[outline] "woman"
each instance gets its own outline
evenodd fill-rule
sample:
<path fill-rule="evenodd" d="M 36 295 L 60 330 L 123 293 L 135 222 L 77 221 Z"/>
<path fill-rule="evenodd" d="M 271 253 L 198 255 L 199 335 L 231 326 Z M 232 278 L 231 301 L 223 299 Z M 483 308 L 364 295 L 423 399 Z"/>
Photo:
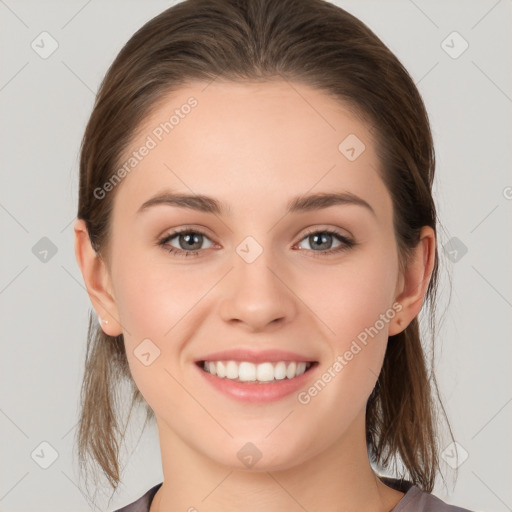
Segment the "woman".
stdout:
<path fill-rule="evenodd" d="M 439 470 L 435 379 L 427 367 L 417 317 L 426 299 L 434 305 L 437 272 L 436 213 L 431 189 L 436 163 L 427 113 L 415 85 L 396 57 L 364 24 L 340 8 L 320 0 L 257 0 L 248 2 L 189 0 L 175 5 L 144 25 L 121 50 L 103 81 L 81 146 L 79 210 L 75 227 L 75 253 L 100 325 L 91 318 L 78 441 L 81 462 L 90 454 L 115 488 L 119 481 L 116 385 L 125 379 L 133 388 L 132 406 L 141 402 L 158 425 L 164 480 L 122 511 L 211 510 L 461 511 L 430 494 Z M 383 477 L 372 467 L 387 468 L 398 461 L 404 466 L 401 478 Z"/>

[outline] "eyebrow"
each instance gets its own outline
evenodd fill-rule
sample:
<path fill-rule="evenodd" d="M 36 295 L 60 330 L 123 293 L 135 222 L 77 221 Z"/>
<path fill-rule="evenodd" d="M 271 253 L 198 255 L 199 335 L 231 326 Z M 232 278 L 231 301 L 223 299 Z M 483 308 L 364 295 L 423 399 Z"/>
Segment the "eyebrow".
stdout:
<path fill-rule="evenodd" d="M 166 190 L 149 199 L 142 204 L 137 211 L 137 214 L 142 213 L 152 207 L 159 205 L 163 205 L 174 206 L 222 216 L 230 216 L 230 208 L 225 204 L 211 197 L 204 195 L 193 195 L 178 193 Z M 375 211 L 369 203 L 355 194 L 348 192 L 333 193 L 321 192 L 292 198 L 287 204 L 286 214 L 311 211 L 323 209 L 338 205 L 355 205 L 363 207 L 369 211 L 375 216 Z"/>

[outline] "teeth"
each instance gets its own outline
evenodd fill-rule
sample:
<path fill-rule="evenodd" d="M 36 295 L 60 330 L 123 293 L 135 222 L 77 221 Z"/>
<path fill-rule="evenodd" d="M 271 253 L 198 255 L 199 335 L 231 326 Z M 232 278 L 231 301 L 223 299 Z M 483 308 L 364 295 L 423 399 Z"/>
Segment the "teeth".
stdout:
<path fill-rule="evenodd" d="M 292 378 L 296 375 L 297 366 L 295 362 L 292 362 L 288 365 L 286 374 L 287 378 L 291 379 Z"/>
<path fill-rule="evenodd" d="M 278 362 L 274 367 L 274 375 L 275 379 L 280 380 L 284 379 L 285 378 L 287 374 L 287 370 L 286 363 L 282 362 Z"/>
<path fill-rule="evenodd" d="M 228 361 L 226 367 L 226 377 L 230 379 L 234 379 L 238 378 L 239 371 L 237 365 L 234 361 Z"/>
<path fill-rule="evenodd" d="M 313 364 L 304 362 L 286 362 L 282 361 L 275 363 L 267 362 L 256 364 L 249 362 L 238 362 L 232 360 L 228 361 L 205 361 L 203 364 L 203 369 L 210 374 L 215 375 L 221 378 L 226 378 L 243 382 L 270 382 L 274 380 L 282 380 L 286 378 L 291 379 L 301 375 Z"/>
<path fill-rule="evenodd" d="M 217 376 L 222 378 L 226 377 L 226 368 L 223 362 L 219 361 L 216 365 L 214 362 L 210 362 L 210 367 L 212 367 L 216 368 L 216 372 Z"/>
<path fill-rule="evenodd" d="M 266 382 L 274 380 L 274 366 L 270 363 L 263 363 L 256 366 L 256 379 L 259 381 Z"/>

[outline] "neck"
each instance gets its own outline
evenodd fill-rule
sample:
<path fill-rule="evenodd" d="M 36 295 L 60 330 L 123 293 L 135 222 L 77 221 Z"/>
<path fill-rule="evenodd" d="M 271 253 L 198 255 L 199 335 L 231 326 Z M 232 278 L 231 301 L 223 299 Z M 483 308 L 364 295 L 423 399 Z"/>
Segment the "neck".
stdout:
<path fill-rule="evenodd" d="M 166 512 L 175 510 L 221 512 L 240 510 L 251 512 L 264 510 L 268 512 L 316 510 L 343 512 L 353 512 L 363 510 L 370 512 L 390 512 L 404 494 L 388 487 L 380 481 L 373 471 L 368 460 L 364 431 L 364 416 L 352 426 L 353 432 L 361 432 L 358 436 L 348 434 L 313 457 L 286 469 L 266 470 L 262 464 L 260 469 L 243 470 L 219 464 L 195 450 L 160 424 L 159 429 L 164 477 L 164 482 L 153 500 L 150 512 Z"/>

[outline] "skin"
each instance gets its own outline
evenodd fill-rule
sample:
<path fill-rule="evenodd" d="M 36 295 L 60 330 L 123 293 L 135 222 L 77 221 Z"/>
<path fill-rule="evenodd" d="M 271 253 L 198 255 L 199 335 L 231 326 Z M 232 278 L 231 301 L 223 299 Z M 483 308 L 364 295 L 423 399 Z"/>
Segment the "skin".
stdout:
<path fill-rule="evenodd" d="M 283 82 L 238 84 L 216 81 L 207 86 L 198 82 L 170 94 L 140 127 L 127 154 L 140 147 L 154 128 L 193 95 L 199 103 L 116 187 L 108 265 L 92 250 L 83 221 L 75 221 L 75 252 L 92 303 L 100 317 L 110 321 L 101 327 L 111 336 L 123 333 L 132 377 L 156 415 L 165 481 L 152 503 L 151 512 L 170 510 L 244 511 L 390 511 L 404 495 L 378 481 L 369 463 L 365 440 L 365 407 L 382 365 L 388 337 L 403 330 L 420 311 L 434 263 L 435 233 L 426 226 L 405 271 L 400 271 L 391 197 L 379 174 L 379 163 L 369 127 L 342 104 L 322 92 L 300 84 Z M 294 394 L 268 404 L 241 403 L 216 391 L 198 373 L 193 361 L 209 352 L 242 346 L 295 351 L 319 362 L 318 378 L 364 329 L 374 324 L 396 302 L 402 308 L 317 396 L 303 406 Z M 140 205 L 166 187 L 179 192 L 209 195 L 229 205 L 230 215 L 221 216 L 162 204 L 137 214 Z M 284 215 L 289 198 L 309 193 L 347 191 L 367 201 L 374 211 L 355 204 L 336 205 L 321 210 Z M 177 257 L 156 244 L 159 238 L 183 226 L 197 229 L 206 234 L 197 256 Z M 328 256 L 324 252 L 341 244 L 335 237 L 331 245 L 316 250 L 305 228 L 334 229 L 356 241 L 356 246 Z M 337 147 L 352 132 L 367 146 L 357 160 L 349 161 Z M 147 367 L 134 355 L 135 348 L 147 337 L 160 349 L 160 356 Z M 248 235 L 254 238 L 264 251 L 253 263 L 247 263 L 235 250 Z M 263 456 L 250 470 L 237 457 L 238 450 L 251 441 Z M 186 243 L 178 236 L 167 244 L 186 250 Z"/>

